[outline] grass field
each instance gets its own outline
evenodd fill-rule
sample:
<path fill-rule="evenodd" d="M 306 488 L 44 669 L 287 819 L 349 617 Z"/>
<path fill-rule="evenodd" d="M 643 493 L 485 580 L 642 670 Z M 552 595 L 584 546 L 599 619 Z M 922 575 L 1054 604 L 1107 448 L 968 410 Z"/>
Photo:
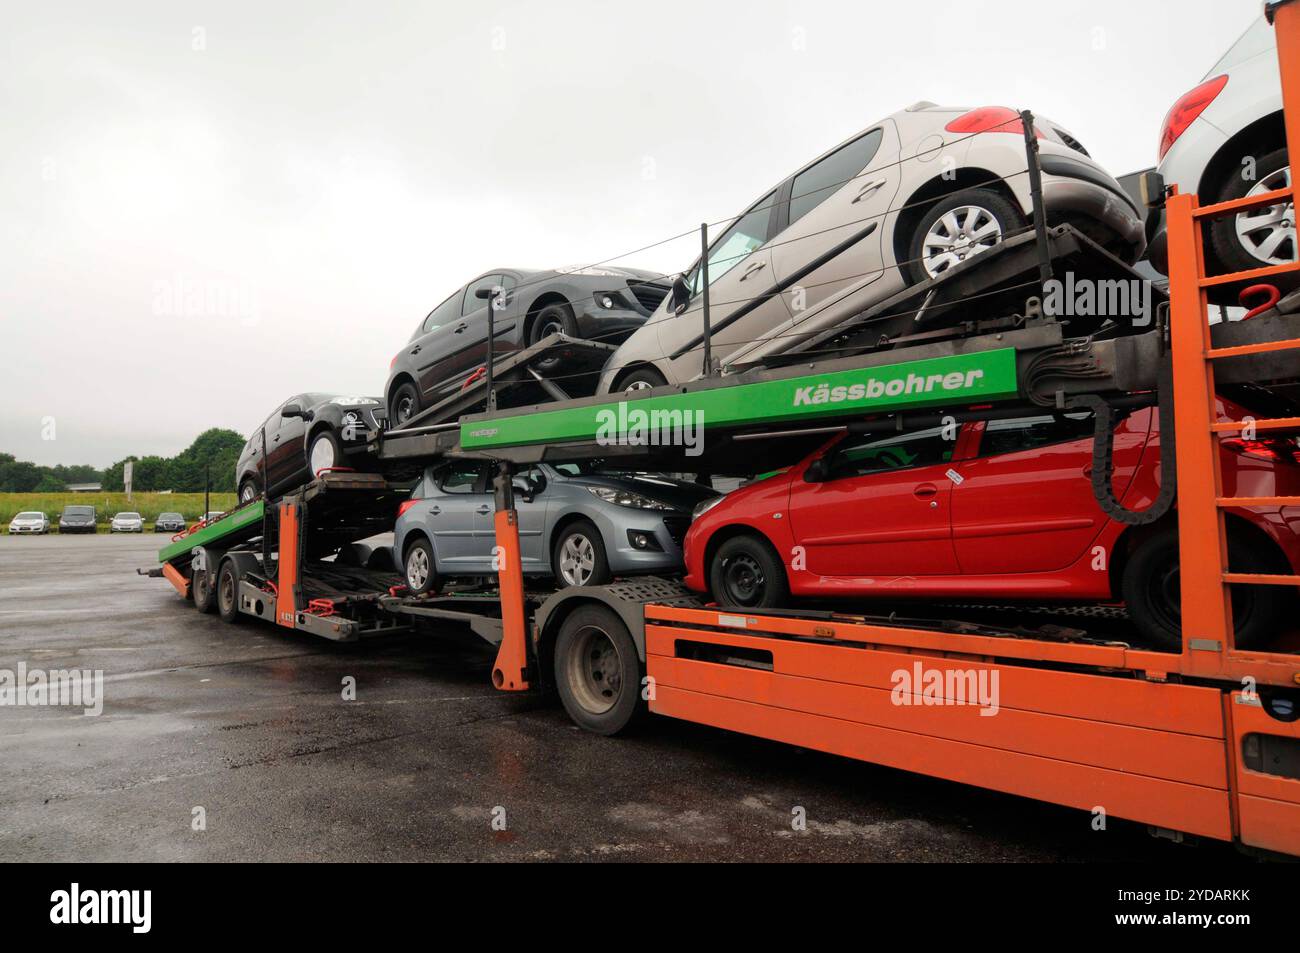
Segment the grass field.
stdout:
<path fill-rule="evenodd" d="M 125 493 L 100 492 L 96 493 L 0 493 L 0 532 L 7 532 L 8 524 L 19 511 L 40 511 L 45 513 L 54 525 L 53 531 L 57 532 L 58 516 L 65 505 L 91 505 L 97 508 L 98 532 L 108 532 L 110 519 L 118 512 L 139 512 L 145 520 L 145 532 L 152 532 L 154 519 L 162 512 L 180 512 L 188 522 L 195 522 L 203 516 L 204 493 L 163 494 L 136 492 L 131 502 L 127 502 Z M 235 507 L 236 499 L 235 493 L 211 493 L 210 500 L 211 510 L 226 511 Z"/>

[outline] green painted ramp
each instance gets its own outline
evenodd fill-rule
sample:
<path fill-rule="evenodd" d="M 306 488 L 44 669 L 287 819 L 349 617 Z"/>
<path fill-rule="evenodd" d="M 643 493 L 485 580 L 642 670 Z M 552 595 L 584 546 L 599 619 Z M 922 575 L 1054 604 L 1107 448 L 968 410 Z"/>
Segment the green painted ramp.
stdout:
<path fill-rule="evenodd" d="M 260 531 L 265 502 L 259 499 L 236 510 L 195 533 L 186 536 L 165 546 L 158 552 L 159 563 L 167 562 L 179 556 L 186 555 L 196 546 L 204 546 L 227 539 L 230 545 L 256 535 Z"/>

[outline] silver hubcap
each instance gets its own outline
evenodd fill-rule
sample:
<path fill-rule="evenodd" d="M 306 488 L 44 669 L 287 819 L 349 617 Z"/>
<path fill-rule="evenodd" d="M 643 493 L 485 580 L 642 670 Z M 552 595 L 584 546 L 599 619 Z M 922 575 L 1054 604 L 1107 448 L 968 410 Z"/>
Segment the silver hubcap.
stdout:
<path fill-rule="evenodd" d="M 932 224 L 925 237 L 921 254 L 922 262 L 928 275 L 934 277 L 976 254 L 993 246 L 1002 239 L 1002 228 L 994 215 L 986 209 L 976 206 L 962 206 L 947 212 Z"/>
<path fill-rule="evenodd" d="M 572 689 L 576 700 L 584 709 L 594 714 L 601 714 L 611 709 L 618 701 L 622 688 L 621 678 L 622 668 L 617 648 L 607 634 L 598 628 L 588 627 L 579 633 L 575 647 L 568 660 L 567 682 Z"/>
<path fill-rule="evenodd" d="M 1255 258 L 1267 265 L 1288 263 L 1296 259 L 1296 231 L 1294 201 L 1284 205 L 1277 205 L 1241 212 L 1235 218 L 1236 232 L 1240 245 Z M 1291 182 L 1289 167 L 1276 171 L 1264 177 L 1247 193 L 1248 197 L 1288 187 Z"/>
<path fill-rule="evenodd" d="M 575 534 L 566 538 L 561 546 L 560 563 L 560 575 L 565 583 L 572 586 L 584 586 L 594 573 L 594 546 L 586 536 L 581 534 Z"/>
<path fill-rule="evenodd" d="M 255 492 L 251 484 L 245 486 L 241 498 L 242 502 L 248 502 L 253 500 L 255 496 Z"/>
<path fill-rule="evenodd" d="M 646 391 L 652 389 L 652 385 L 646 381 L 642 380 L 630 383 L 625 389 L 625 393 L 629 394 L 641 391 Z"/>
<path fill-rule="evenodd" d="M 408 554 L 406 566 L 406 571 L 408 586 L 413 589 L 420 589 L 425 586 L 429 578 L 429 561 L 427 553 L 423 548 L 417 547 Z"/>
<path fill-rule="evenodd" d="M 322 436 L 317 438 L 313 443 L 310 452 L 310 467 L 313 475 L 319 474 L 321 470 L 332 468 L 335 464 L 335 457 L 333 445 L 328 439 Z"/>

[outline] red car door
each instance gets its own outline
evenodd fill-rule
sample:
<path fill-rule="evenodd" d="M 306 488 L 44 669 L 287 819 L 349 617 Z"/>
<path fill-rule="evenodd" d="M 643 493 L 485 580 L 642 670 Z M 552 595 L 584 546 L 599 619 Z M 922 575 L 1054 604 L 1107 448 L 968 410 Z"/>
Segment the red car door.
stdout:
<path fill-rule="evenodd" d="M 1091 490 L 1093 418 L 1087 414 L 1043 415 L 979 424 L 978 448 L 972 457 L 954 467 L 962 479 L 952 492 L 953 540 L 962 575 L 1047 572 L 1069 568 L 1085 554 L 1107 521 Z M 1113 488 L 1121 497 L 1131 481 L 1148 438 L 1153 411 L 1146 409 L 1135 412 L 1115 428 Z"/>
<path fill-rule="evenodd" d="M 808 573 L 824 577 L 943 575 L 956 573 L 957 565 L 950 532 L 951 481 L 947 475 L 956 445 L 953 435 L 938 428 L 909 434 L 849 436 L 824 454 L 824 479 L 812 483 L 798 475 L 791 485 L 789 516 L 796 545 L 804 549 L 787 557 L 796 571 L 802 554 Z"/>

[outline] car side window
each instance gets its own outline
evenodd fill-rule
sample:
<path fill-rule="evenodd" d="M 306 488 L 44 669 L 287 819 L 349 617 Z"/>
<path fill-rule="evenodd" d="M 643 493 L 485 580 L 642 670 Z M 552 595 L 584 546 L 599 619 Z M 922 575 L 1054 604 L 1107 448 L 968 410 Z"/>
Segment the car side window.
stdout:
<path fill-rule="evenodd" d="M 478 310 L 485 308 L 487 302 L 478 298 L 476 293 L 481 289 L 491 290 L 503 285 L 504 276 L 500 274 L 495 274 L 482 277 L 468 286 L 465 291 L 461 312 L 462 316 L 468 315 Z"/>
<path fill-rule="evenodd" d="M 941 464 L 951 461 L 955 446 L 950 433 L 945 434 L 945 428 L 939 427 L 907 434 L 872 435 L 848 439 L 835 447 L 828 461 L 828 475 L 830 480 Z"/>
<path fill-rule="evenodd" d="M 421 326 L 420 333 L 425 334 L 430 333 L 447 323 L 459 314 L 460 292 L 456 292 L 431 311 Z"/>
<path fill-rule="evenodd" d="M 452 465 L 441 471 L 436 478 L 437 487 L 442 492 L 452 494 L 468 494 L 476 492 L 483 466 L 477 464 L 461 463 Z"/>
<path fill-rule="evenodd" d="M 878 150 L 883 138 L 883 131 L 875 128 L 837 150 L 794 177 L 789 208 L 789 224 L 793 224 L 859 174 L 870 162 Z"/>
<path fill-rule="evenodd" d="M 776 195 L 774 191 L 761 199 L 735 222 L 710 248 L 708 263 L 710 286 L 755 250 L 767 242 L 770 237 L 771 209 Z M 687 281 L 693 295 L 698 294 L 702 289 L 698 262 Z"/>
<path fill-rule="evenodd" d="M 980 442 L 979 457 L 986 457 L 1021 452 L 1056 443 L 1075 441 L 1092 436 L 1094 431 L 1093 417 L 1088 413 L 1073 413 L 1066 415 L 1044 415 L 987 422 Z"/>

